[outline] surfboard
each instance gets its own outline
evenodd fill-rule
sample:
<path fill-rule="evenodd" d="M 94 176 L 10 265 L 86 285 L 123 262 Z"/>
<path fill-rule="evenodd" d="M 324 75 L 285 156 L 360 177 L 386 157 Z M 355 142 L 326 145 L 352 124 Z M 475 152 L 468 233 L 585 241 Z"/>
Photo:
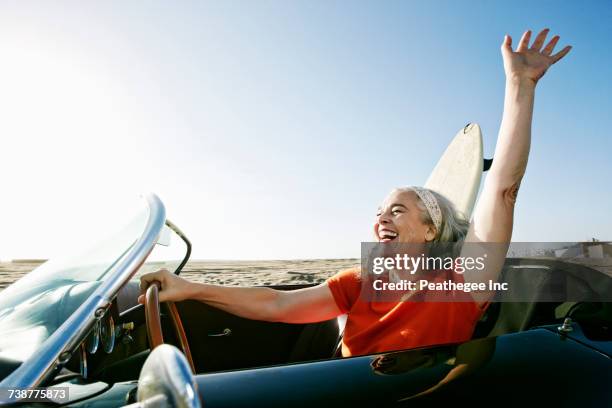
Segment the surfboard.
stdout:
<path fill-rule="evenodd" d="M 483 172 L 483 148 L 482 133 L 479 125 L 475 123 L 470 123 L 460 130 L 451 141 L 428 178 L 424 186 L 447 197 L 465 216 L 469 221 L 474 207 L 480 185 Z"/>

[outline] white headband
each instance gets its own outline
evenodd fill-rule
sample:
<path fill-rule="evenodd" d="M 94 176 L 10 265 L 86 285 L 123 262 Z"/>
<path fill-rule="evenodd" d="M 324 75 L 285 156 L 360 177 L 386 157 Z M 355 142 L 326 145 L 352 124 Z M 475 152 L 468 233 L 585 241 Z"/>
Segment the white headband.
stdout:
<path fill-rule="evenodd" d="M 429 190 L 421 187 L 412 186 L 411 188 L 419 197 L 425 205 L 430 216 L 438 232 L 440 232 L 442 221 L 442 213 L 436 198 Z"/>

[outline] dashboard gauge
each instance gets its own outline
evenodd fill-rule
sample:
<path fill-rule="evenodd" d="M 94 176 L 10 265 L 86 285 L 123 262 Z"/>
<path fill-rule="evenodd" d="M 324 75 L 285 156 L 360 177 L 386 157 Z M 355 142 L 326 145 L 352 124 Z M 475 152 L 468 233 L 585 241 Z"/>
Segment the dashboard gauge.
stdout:
<path fill-rule="evenodd" d="M 97 351 L 100 341 L 100 323 L 101 322 L 97 321 L 89 334 L 86 339 L 85 345 L 86 349 L 89 353 L 93 354 Z"/>
<path fill-rule="evenodd" d="M 109 312 L 100 320 L 100 340 L 103 350 L 107 353 L 111 353 L 114 348 L 115 336 L 115 332 L 114 321 Z"/>
<path fill-rule="evenodd" d="M 82 343 L 79 349 L 80 359 L 79 357 L 80 372 L 81 376 L 85 379 L 87 378 L 87 359 L 86 346 Z"/>

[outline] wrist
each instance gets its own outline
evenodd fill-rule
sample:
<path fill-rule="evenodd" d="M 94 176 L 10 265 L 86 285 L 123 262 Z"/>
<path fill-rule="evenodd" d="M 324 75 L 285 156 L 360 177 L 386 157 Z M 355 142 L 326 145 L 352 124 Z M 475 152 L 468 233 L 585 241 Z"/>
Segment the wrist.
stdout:
<path fill-rule="evenodd" d="M 530 78 L 517 75 L 513 75 L 511 74 L 506 76 L 506 85 L 509 86 L 524 88 L 535 88 L 537 83 L 538 82 Z"/>
<path fill-rule="evenodd" d="M 197 300 L 199 292 L 201 291 L 201 287 L 200 289 L 201 284 L 196 282 L 190 282 L 183 288 L 182 292 L 182 296 L 183 300 L 191 300 L 189 299 Z"/>

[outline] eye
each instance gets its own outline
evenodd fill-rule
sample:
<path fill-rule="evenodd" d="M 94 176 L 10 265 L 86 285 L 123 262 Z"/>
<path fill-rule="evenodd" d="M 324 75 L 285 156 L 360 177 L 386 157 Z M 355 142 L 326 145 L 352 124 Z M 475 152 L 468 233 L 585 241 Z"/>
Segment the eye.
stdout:
<path fill-rule="evenodd" d="M 405 212 L 401 209 L 402 208 L 396 207 L 392 209 L 392 214 L 395 215 Z"/>

